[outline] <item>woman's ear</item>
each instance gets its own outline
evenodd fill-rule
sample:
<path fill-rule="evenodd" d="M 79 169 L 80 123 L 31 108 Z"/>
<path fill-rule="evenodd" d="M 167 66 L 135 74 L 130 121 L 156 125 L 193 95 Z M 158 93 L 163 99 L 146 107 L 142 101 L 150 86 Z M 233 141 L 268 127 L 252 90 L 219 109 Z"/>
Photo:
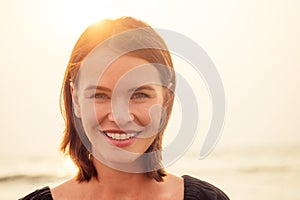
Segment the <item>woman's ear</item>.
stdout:
<path fill-rule="evenodd" d="M 70 92 L 72 97 L 72 101 L 74 113 L 77 118 L 81 118 L 80 107 L 78 99 L 78 94 L 74 87 L 74 85 L 71 81 L 70 84 Z"/>
<path fill-rule="evenodd" d="M 165 88 L 164 97 L 164 106 L 168 107 L 171 101 L 173 100 L 174 96 L 174 86 L 171 82 L 168 86 L 168 87 Z"/>

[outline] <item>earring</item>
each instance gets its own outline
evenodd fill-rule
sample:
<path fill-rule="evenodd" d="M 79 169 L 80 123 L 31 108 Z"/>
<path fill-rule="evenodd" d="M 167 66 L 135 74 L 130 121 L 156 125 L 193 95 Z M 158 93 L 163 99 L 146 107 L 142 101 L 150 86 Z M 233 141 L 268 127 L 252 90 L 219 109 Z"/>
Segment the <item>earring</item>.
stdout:
<path fill-rule="evenodd" d="M 92 154 L 89 153 L 88 156 L 88 160 L 91 161 L 92 161 L 92 157 L 93 159 Z"/>

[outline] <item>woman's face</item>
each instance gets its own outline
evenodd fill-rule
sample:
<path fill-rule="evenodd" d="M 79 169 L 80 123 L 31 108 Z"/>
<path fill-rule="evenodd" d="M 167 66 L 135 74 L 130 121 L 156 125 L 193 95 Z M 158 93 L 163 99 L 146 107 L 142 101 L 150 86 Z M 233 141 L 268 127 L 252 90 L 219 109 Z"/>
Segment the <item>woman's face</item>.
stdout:
<path fill-rule="evenodd" d="M 124 163 L 133 161 L 146 151 L 152 143 L 160 129 L 162 116 L 164 112 L 162 107 L 164 99 L 164 93 L 158 70 L 155 66 L 140 58 L 129 56 L 121 56 L 107 67 L 100 70 L 91 69 L 89 62 L 95 63 L 97 58 L 91 59 L 84 63 L 80 72 L 79 83 L 79 87 L 72 92 L 75 113 L 81 120 L 86 134 L 92 145 L 93 155 L 99 160 L 104 160 L 110 162 L 119 162 Z"/>

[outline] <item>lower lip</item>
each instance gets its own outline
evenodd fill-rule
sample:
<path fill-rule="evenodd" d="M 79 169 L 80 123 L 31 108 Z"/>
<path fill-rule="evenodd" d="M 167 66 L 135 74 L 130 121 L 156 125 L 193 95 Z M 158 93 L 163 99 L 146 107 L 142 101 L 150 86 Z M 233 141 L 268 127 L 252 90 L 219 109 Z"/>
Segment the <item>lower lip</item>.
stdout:
<path fill-rule="evenodd" d="M 107 136 L 107 135 L 103 133 L 104 136 L 108 139 L 110 143 L 118 147 L 124 147 L 128 146 L 132 144 L 136 138 L 134 137 L 124 140 L 116 140 Z"/>

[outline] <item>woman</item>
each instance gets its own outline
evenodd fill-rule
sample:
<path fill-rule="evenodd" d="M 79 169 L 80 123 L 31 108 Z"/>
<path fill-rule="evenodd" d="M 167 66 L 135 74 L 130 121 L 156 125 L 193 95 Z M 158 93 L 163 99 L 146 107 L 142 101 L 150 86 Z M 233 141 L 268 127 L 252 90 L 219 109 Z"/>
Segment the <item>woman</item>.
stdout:
<path fill-rule="evenodd" d="M 77 42 L 73 50 L 66 70 L 61 93 L 61 108 L 65 121 L 66 127 L 64 136 L 61 146 L 61 150 L 72 158 L 78 169 L 76 177 L 54 188 L 45 187 L 26 196 L 22 200 L 47 199 L 70 199 L 74 200 L 85 199 L 197 199 L 205 200 L 210 199 L 229 199 L 222 191 L 210 184 L 187 175 L 178 177 L 166 172 L 161 164 L 162 137 L 171 113 L 174 98 L 175 74 L 170 54 L 164 42 L 156 32 L 148 25 L 141 21 L 128 17 L 111 20 L 106 20 L 89 26 L 83 33 Z"/>

